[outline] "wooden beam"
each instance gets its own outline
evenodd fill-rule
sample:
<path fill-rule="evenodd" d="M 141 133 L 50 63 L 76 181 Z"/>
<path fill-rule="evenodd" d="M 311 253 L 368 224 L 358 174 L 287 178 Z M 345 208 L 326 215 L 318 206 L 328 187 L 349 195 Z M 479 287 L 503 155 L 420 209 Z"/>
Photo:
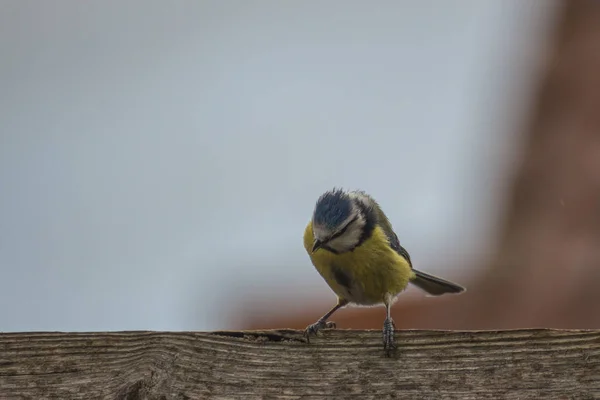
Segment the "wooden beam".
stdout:
<path fill-rule="evenodd" d="M 539 329 L 506 331 L 398 331 L 396 336 L 399 349 L 393 358 L 384 358 L 380 331 L 362 331 L 340 330 L 326 331 L 308 344 L 304 342 L 300 330 L 210 332 L 12 333 L 0 334 L 0 399 L 165 399 L 295 399 L 348 398 L 383 399 L 596 399 L 600 398 L 600 331 Z"/>

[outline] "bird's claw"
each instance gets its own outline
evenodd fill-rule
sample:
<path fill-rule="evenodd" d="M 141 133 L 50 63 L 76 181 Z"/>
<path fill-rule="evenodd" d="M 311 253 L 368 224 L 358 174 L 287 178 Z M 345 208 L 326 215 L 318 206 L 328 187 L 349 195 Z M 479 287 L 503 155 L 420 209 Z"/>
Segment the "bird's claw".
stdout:
<path fill-rule="evenodd" d="M 315 323 L 310 325 L 305 329 L 304 334 L 305 339 L 306 338 L 307 342 L 310 342 L 310 335 L 314 335 L 316 336 L 318 331 L 322 329 L 333 329 L 337 328 L 335 322 L 331 321 L 326 321 L 320 320 Z"/>
<path fill-rule="evenodd" d="M 384 350 L 387 357 L 390 357 L 392 352 L 396 347 L 394 341 L 394 336 L 395 324 L 391 318 L 386 318 L 384 322 L 383 329 L 383 338 Z"/>

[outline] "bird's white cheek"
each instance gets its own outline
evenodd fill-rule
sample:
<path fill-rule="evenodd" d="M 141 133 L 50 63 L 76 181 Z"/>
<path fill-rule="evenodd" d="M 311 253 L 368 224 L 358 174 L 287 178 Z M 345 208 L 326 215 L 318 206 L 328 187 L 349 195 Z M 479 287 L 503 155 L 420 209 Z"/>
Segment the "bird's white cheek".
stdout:
<path fill-rule="evenodd" d="M 332 240 L 328 242 L 328 246 L 339 252 L 344 252 L 354 248 L 360 239 L 360 231 L 356 230 L 352 230 L 347 232 L 343 235 Z"/>

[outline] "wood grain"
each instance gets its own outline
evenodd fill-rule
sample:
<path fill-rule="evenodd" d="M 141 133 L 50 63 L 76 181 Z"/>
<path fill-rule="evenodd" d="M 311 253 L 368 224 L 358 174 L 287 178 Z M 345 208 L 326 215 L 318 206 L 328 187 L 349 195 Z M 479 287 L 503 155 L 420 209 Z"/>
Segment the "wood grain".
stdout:
<path fill-rule="evenodd" d="M 328 399 L 332 398 L 403 399 L 600 399 L 600 331 L 517 330 L 513 331 L 397 331 L 396 336 L 399 348 L 393 358 L 383 357 L 380 331 L 331 330 L 305 344 L 299 331 L 281 330 L 277 331 L 175 332 L 49 333 L 0 333 L 0 399 Z"/>

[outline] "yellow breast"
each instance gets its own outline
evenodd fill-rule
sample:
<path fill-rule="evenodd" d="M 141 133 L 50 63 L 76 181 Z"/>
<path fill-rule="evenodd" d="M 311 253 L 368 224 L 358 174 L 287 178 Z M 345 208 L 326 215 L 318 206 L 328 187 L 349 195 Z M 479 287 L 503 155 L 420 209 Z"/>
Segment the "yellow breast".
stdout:
<path fill-rule="evenodd" d="M 376 226 L 371 237 L 351 252 L 335 254 L 325 249 L 318 249 L 315 253 L 311 253 L 314 238 L 311 221 L 304 232 L 304 246 L 309 255 L 314 266 L 331 288 L 340 297 L 360 305 L 370 305 L 383 302 L 386 296 L 390 295 L 395 296 L 407 287 L 409 280 L 414 279 L 414 273 L 406 260 L 390 247 L 386 235 L 380 227 Z"/>

